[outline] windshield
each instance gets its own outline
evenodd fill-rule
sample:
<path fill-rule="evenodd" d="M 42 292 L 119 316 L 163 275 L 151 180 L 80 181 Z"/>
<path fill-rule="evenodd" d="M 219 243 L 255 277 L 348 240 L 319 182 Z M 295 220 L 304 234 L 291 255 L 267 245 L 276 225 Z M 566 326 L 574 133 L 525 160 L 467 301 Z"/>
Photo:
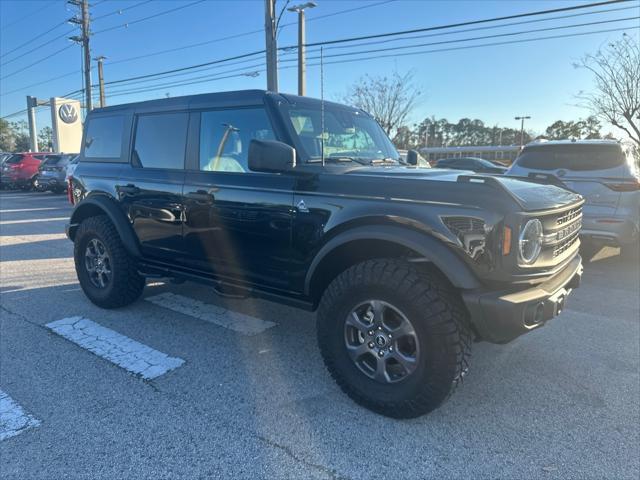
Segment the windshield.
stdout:
<path fill-rule="evenodd" d="M 574 171 L 597 170 L 612 168 L 619 166 L 625 162 L 625 157 L 619 145 L 591 145 L 578 144 L 574 145 L 554 145 L 525 148 L 516 161 L 517 165 L 522 167 L 543 170 L 565 169 Z"/>
<path fill-rule="evenodd" d="M 386 160 L 398 161 L 400 156 L 382 129 L 375 120 L 363 113 L 352 110 L 337 108 L 332 105 L 324 107 L 324 136 L 322 125 L 322 113 L 319 105 L 315 107 L 294 108 L 288 111 L 288 115 L 294 130 L 299 138 L 299 142 L 310 161 L 322 161 L 323 148 L 325 160 L 345 160 L 368 164 Z M 321 144 L 324 137 L 324 146 Z"/>
<path fill-rule="evenodd" d="M 494 164 L 487 160 L 479 158 L 477 158 L 472 160 L 482 167 L 490 168 L 494 168 L 495 166 Z"/>

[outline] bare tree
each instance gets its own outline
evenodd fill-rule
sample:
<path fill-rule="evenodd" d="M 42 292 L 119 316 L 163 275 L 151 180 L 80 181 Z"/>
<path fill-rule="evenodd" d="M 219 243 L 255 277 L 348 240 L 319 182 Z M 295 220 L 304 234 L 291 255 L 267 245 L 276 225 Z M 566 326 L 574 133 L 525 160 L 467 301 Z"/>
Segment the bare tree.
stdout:
<path fill-rule="evenodd" d="M 640 45 L 637 39 L 625 34 L 621 39 L 610 44 L 594 54 L 585 56 L 576 66 L 580 68 L 585 68 L 592 72 L 595 78 L 595 91 L 591 93 L 581 93 L 579 96 L 592 111 L 594 115 L 624 131 L 636 145 L 640 146 Z"/>
<path fill-rule="evenodd" d="M 350 89 L 344 99 L 345 103 L 353 105 L 364 110 L 373 115 L 389 136 L 403 125 L 419 99 L 420 94 L 413 81 L 413 72 L 409 72 L 404 75 L 400 75 L 396 72 L 390 77 L 385 76 L 377 77 L 366 75 L 360 78 Z"/>

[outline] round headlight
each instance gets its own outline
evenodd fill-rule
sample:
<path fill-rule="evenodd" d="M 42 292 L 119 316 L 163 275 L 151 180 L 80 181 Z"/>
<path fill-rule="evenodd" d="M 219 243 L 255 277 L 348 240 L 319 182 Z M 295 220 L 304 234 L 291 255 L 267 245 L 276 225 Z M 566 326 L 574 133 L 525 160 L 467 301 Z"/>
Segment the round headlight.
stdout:
<path fill-rule="evenodd" d="M 543 227 L 541 222 L 537 219 L 532 219 L 527 222 L 521 232 L 519 238 L 519 249 L 520 259 L 526 264 L 531 264 L 537 259 L 541 251 L 543 236 Z"/>

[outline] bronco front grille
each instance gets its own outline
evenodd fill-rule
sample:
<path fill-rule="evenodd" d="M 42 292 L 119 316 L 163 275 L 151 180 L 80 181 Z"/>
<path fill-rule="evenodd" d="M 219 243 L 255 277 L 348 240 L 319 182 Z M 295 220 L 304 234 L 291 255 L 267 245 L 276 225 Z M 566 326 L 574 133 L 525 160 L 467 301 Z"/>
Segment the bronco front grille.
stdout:
<path fill-rule="evenodd" d="M 582 206 L 570 209 L 556 216 L 548 216 L 543 219 L 544 230 L 543 249 L 548 252 L 546 257 L 550 260 L 560 256 L 565 252 L 571 249 L 577 242 L 582 225 Z"/>
<path fill-rule="evenodd" d="M 578 232 L 576 232 L 570 237 L 555 246 L 553 250 L 553 256 L 554 258 L 560 255 L 571 247 L 577 241 L 579 237 Z"/>
<path fill-rule="evenodd" d="M 561 216 L 556 219 L 556 225 L 562 225 L 566 224 L 570 222 L 576 218 L 582 216 L 582 206 L 570 210 Z"/>

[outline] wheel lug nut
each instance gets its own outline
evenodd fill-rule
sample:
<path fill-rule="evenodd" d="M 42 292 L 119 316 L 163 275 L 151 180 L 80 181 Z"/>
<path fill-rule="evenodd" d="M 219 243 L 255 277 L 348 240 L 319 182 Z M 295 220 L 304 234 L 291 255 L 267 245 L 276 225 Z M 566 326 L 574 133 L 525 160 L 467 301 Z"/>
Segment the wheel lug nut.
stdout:
<path fill-rule="evenodd" d="M 378 354 L 379 354 L 380 357 L 384 356 L 384 350 L 379 350 Z"/>
<path fill-rule="evenodd" d="M 389 352 L 393 351 L 393 347 L 391 346 L 388 348 Z"/>
<path fill-rule="evenodd" d="M 388 334 L 388 338 L 391 339 L 392 337 L 392 335 L 390 334 Z"/>
<path fill-rule="evenodd" d="M 378 330 L 382 330 L 382 327 L 380 326 L 378 326 Z"/>
<path fill-rule="evenodd" d="M 374 335 L 374 331 L 373 330 L 369 330 L 368 333 L 369 336 L 373 336 Z"/>
<path fill-rule="evenodd" d="M 373 342 L 369 342 L 368 345 L 369 348 L 374 348 L 374 344 Z"/>

